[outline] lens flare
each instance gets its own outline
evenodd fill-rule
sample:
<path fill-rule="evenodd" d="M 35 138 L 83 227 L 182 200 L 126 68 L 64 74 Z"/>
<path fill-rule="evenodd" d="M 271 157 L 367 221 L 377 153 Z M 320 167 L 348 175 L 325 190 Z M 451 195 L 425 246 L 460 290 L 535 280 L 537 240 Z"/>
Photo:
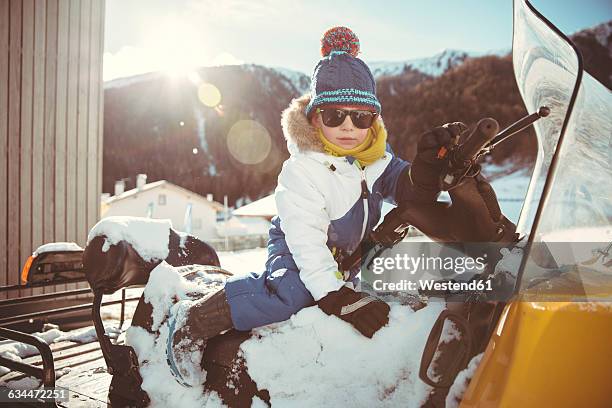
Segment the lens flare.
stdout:
<path fill-rule="evenodd" d="M 205 105 L 209 107 L 216 107 L 221 101 L 221 94 L 217 87 L 212 84 L 208 83 L 203 83 L 198 86 L 198 97 L 200 101 Z"/>
<path fill-rule="evenodd" d="M 242 120 L 235 123 L 230 130 L 227 136 L 227 143 L 229 151 L 236 160 L 244 164 L 257 164 L 263 162 L 268 156 L 270 152 L 272 144 L 270 135 L 266 128 L 256 121 L 250 120 Z"/>

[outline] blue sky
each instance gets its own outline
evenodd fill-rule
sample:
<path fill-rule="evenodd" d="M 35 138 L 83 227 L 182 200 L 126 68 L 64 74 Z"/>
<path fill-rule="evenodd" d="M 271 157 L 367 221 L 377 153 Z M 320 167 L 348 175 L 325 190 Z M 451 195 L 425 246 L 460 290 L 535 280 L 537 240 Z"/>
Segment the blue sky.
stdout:
<path fill-rule="evenodd" d="M 105 80 L 149 71 L 164 70 L 175 73 L 183 73 L 196 66 L 243 62 L 290 68 L 309 74 L 319 58 L 319 38 L 326 29 L 335 25 L 345 25 L 353 29 L 360 38 L 363 59 L 367 61 L 393 61 L 430 56 L 445 48 L 478 51 L 510 49 L 512 34 L 512 0 L 378 1 L 318 0 L 299 1 L 293 0 L 107 0 L 105 39 Z M 533 4 L 563 31 L 569 33 L 612 19 L 612 2 L 604 0 L 532 0 Z"/>

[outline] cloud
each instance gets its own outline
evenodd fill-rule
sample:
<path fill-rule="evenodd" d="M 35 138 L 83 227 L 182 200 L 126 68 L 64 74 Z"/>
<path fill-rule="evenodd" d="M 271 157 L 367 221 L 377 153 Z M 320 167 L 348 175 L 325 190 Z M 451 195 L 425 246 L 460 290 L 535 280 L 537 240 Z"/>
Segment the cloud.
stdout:
<path fill-rule="evenodd" d="M 218 54 L 213 60 L 211 65 L 215 66 L 224 65 L 240 65 L 244 63 L 244 61 L 237 58 L 233 55 L 227 52 L 223 52 L 223 53 Z"/>
<path fill-rule="evenodd" d="M 215 56 L 212 60 L 207 58 L 203 55 L 195 53 L 181 53 L 177 55 L 171 56 L 164 50 L 129 46 L 124 46 L 117 53 L 104 52 L 103 67 L 103 81 L 109 81 L 113 79 L 141 74 L 149 72 L 162 71 L 171 72 L 175 74 L 187 74 L 195 68 L 206 66 L 231 65 L 239 65 L 244 63 L 244 61 L 227 52 L 223 52 Z"/>

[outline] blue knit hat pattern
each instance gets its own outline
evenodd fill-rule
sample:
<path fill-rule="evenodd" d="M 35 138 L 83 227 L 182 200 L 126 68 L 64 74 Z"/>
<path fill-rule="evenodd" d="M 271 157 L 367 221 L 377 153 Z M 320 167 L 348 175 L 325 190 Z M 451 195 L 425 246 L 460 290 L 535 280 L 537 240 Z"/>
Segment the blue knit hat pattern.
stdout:
<path fill-rule="evenodd" d="M 381 105 L 376 96 L 376 85 L 375 80 L 369 68 L 357 55 L 359 51 L 359 41 L 356 35 L 349 29 L 345 27 L 334 27 L 326 32 L 321 40 L 323 57 L 316 66 L 312 75 L 310 89 L 311 99 L 304 112 L 308 118 L 315 108 L 327 105 L 353 105 L 362 106 L 380 113 Z"/>

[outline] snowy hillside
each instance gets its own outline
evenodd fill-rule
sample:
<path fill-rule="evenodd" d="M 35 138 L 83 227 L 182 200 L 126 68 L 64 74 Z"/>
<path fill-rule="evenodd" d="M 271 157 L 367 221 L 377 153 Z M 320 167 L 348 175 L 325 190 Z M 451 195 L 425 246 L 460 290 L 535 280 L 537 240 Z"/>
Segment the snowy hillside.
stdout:
<path fill-rule="evenodd" d="M 272 69 L 276 71 L 288 79 L 295 88 L 299 94 L 303 94 L 309 91 L 310 83 L 310 78 L 305 74 L 301 72 L 280 67 L 273 67 Z"/>
<path fill-rule="evenodd" d="M 407 68 L 411 68 L 427 75 L 435 77 L 440 76 L 449 69 L 457 66 L 463 63 L 466 59 L 471 58 L 480 57 L 486 55 L 496 55 L 501 56 L 506 54 L 510 51 L 506 50 L 479 52 L 470 52 L 459 50 L 449 49 L 445 49 L 440 52 L 430 57 L 412 59 L 401 61 L 378 61 L 368 62 L 373 74 L 376 78 L 384 76 L 393 76 L 402 74 Z"/>
<path fill-rule="evenodd" d="M 593 27 L 578 31 L 571 36 L 574 37 L 582 36 L 586 37 L 589 36 L 594 38 L 597 42 L 608 50 L 610 58 L 612 55 L 612 20 Z"/>
<path fill-rule="evenodd" d="M 127 77 L 119 78 L 104 82 L 104 89 L 123 88 L 128 86 L 146 81 L 153 80 L 160 78 L 162 74 L 158 72 L 151 72 Z"/>

